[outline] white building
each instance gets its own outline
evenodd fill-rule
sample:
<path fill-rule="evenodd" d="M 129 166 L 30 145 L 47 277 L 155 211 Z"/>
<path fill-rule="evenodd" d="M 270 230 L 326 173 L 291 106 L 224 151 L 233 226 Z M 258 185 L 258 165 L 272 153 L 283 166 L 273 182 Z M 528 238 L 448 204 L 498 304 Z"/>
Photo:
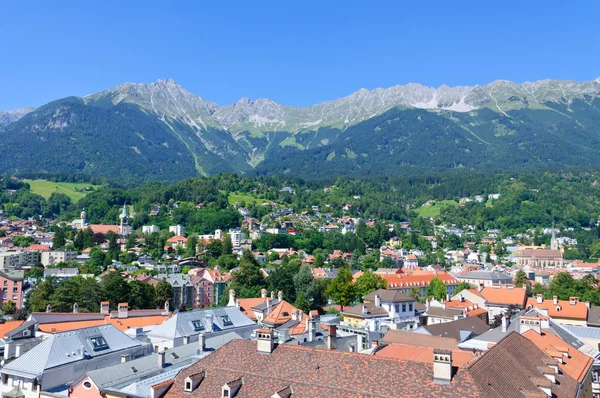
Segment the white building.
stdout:
<path fill-rule="evenodd" d="M 159 227 L 155 225 L 150 225 L 152 226 L 143 226 L 142 229 L 143 234 L 149 235 L 155 232 L 159 232 L 160 230 L 160 228 Z"/>
<path fill-rule="evenodd" d="M 185 229 L 183 226 L 179 225 L 174 225 L 176 226 L 171 226 L 169 227 L 169 231 L 170 233 L 174 233 L 177 236 L 184 236 L 185 234 Z"/>
<path fill-rule="evenodd" d="M 67 262 L 77 261 L 77 251 L 60 250 L 54 250 L 50 251 L 45 251 L 41 253 L 40 263 L 45 266 L 55 265 L 62 262 L 69 263 Z"/>
<path fill-rule="evenodd" d="M 241 241 L 244 237 L 242 232 L 240 230 L 236 230 L 230 229 L 229 232 L 233 248 L 239 248 L 241 245 Z"/>

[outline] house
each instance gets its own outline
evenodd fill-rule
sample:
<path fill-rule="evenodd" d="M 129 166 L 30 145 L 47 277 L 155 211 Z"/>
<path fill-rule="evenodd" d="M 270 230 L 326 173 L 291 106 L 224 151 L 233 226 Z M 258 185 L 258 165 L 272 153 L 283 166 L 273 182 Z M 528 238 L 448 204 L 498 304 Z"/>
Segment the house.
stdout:
<path fill-rule="evenodd" d="M 2 379 L 0 390 L 4 396 L 16 386 L 22 388 L 25 397 L 37 397 L 40 391 L 51 391 L 56 392 L 62 390 L 66 393 L 68 383 L 76 379 L 85 373 L 86 369 L 92 369 L 120 363 L 124 354 L 134 359 L 149 354 L 150 346 L 139 342 L 129 337 L 112 325 L 103 325 L 49 335 L 43 342 L 4 366 L 0 371 Z"/>
<path fill-rule="evenodd" d="M 219 307 L 175 313 L 171 318 L 155 328 L 148 333 L 148 337 L 156 352 L 184 345 L 185 342 L 189 343 L 198 341 L 201 334 L 204 334 L 208 338 L 225 335 L 230 332 L 235 332 L 242 338 L 249 338 L 253 331 L 259 327 L 239 309 L 236 307 Z"/>
<path fill-rule="evenodd" d="M 184 368 L 196 362 L 232 339 L 240 337 L 232 332 L 225 335 L 208 338 L 201 336 L 197 342 L 192 342 L 160 352 L 136 359 L 124 357 L 121 363 L 95 370 L 89 371 L 70 384 L 71 396 L 82 398 L 120 397 L 124 398 L 129 397 L 133 394 L 137 397 L 152 398 L 159 397 L 167 391 L 176 375 Z"/>
<path fill-rule="evenodd" d="M 479 286 L 482 284 L 485 286 L 491 286 L 495 284 L 512 284 L 513 280 L 511 276 L 507 274 L 502 272 L 484 271 L 472 271 L 461 274 L 455 275 L 455 278 L 462 282 L 466 282 L 470 284 L 475 286 Z"/>
<path fill-rule="evenodd" d="M 40 256 L 40 263 L 46 267 L 58 264 L 62 262 L 65 263 L 76 261 L 78 253 L 76 251 L 62 250 L 43 251 Z"/>
<path fill-rule="evenodd" d="M 185 228 L 181 225 L 177 224 L 179 225 L 169 226 L 169 233 L 173 233 L 176 236 L 180 237 L 184 235 L 185 235 Z"/>
<path fill-rule="evenodd" d="M 0 305 L 8 301 L 12 301 L 18 309 L 22 308 L 23 302 L 23 284 L 25 271 L 21 270 L 5 270 L 0 272 L 0 287 L 2 287 L 2 301 L 0 301 Z"/>
<path fill-rule="evenodd" d="M 458 280 L 447 273 L 442 271 L 428 271 L 418 270 L 412 271 L 406 270 L 395 270 L 396 272 L 389 274 L 379 274 L 388 284 L 388 288 L 400 289 L 407 294 L 413 289 L 419 289 L 420 298 L 425 295 L 428 286 L 433 279 L 440 279 L 446 286 L 448 294 L 453 295 L 455 290 L 459 283 Z"/>
<path fill-rule="evenodd" d="M 179 235 L 177 235 L 170 238 L 166 241 L 167 245 L 171 246 L 174 250 L 175 249 L 179 246 L 184 247 L 187 241 L 186 237 Z"/>
<path fill-rule="evenodd" d="M 465 299 L 464 296 L 458 296 L 459 300 L 447 300 L 443 303 L 446 305 L 446 308 L 459 308 L 465 310 L 465 317 L 477 317 L 483 321 L 487 324 L 489 320 L 488 319 L 488 314 L 486 308 L 481 307 L 477 304 Z"/>
<path fill-rule="evenodd" d="M 67 279 L 79 275 L 79 268 L 44 268 L 44 278 L 48 278 L 51 277 L 61 279 Z"/>
<path fill-rule="evenodd" d="M 535 308 L 540 310 L 557 322 L 565 325 L 578 326 L 587 326 L 589 303 L 580 302 L 578 297 L 572 297 L 568 300 L 558 300 L 558 296 L 553 296 L 553 300 L 544 300 L 542 294 L 537 294 L 536 298 L 529 298 L 526 304 L 528 309 Z"/>
<path fill-rule="evenodd" d="M 426 311 L 422 316 L 425 321 L 424 323 L 427 325 L 449 322 L 460 319 L 466 317 L 465 310 L 461 308 L 454 308 L 446 307 L 445 303 L 433 299 L 427 301 L 427 307 Z"/>
<path fill-rule="evenodd" d="M 416 310 L 415 305 L 417 301 L 413 298 L 405 294 L 399 289 L 379 289 L 363 297 L 363 303 L 347 308 L 341 312 L 344 318 L 343 326 L 359 329 L 365 329 L 376 332 L 381 332 L 383 326 L 392 329 L 412 330 L 417 328 L 419 321 L 416 315 Z"/>
<path fill-rule="evenodd" d="M 477 289 L 466 289 L 462 291 L 457 295 L 453 296 L 451 300 L 461 300 L 461 297 L 474 303 L 481 307 L 485 308 L 488 313 L 489 320 L 491 323 L 496 315 L 504 315 L 512 305 L 515 309 L 524 309 L 526 306 L 527 296 L 525 288 L 516 287 L 513 285 L 494 285 L 490 287 L 485 287 L 480 285 Z"/>
<path fill-rule="evenodd" d="M 476 385 L 461 368 L 453 373 L 451 355 L 433 355 L 429 363 L 391 359 L 335 350 L 317 349 L 285 344 L 275 344 L 274 331 L 259 329 L 257 341 L 233 340 L 180 373 L 165 397 L 176 398 L 188 396 L 251 397 L 358 397 L 362 396 L 379 397 L 399 396 L 403 397 L 418 396 L 463 396 L 467 390 L 470 397 L 480 397 Z"/>
<path fill-rule="evenodd" d="M 181 307 L 187 308 L 193 306 L 194 286 L 190 279 L 187 275 L 176 273 L 172 273 L 168 274 L 157 274 L 157 280 L 166 280 L 173 288 L 173 306 L 176 310 Z"/>
<path fill-rule="evenodd" d="M 213 269 L 204 269 L 198 276 L 190 278 L 193 288 L 192 307 L 196 309 L 199 308 L 203 308 L 214 304 L 218 305 L 224 292 L 227 280 L 221 273 L 218 266 Z"/>
<path fill-rule="evenodd" d="M 142 229 L 142 233 L 146 235 L 149 235 L 155 232 L 159 232 L 160 230 L 160 228 L 159 227 L 155 225 L 150 225 L 152 226 L 143 226 Z"/>

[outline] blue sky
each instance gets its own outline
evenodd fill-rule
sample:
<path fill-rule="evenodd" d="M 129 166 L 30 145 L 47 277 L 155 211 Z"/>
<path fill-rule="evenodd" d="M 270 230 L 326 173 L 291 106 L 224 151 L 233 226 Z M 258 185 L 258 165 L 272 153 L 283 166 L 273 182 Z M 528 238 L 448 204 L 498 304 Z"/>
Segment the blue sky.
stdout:
<path fill-rule="evenodd" d="M 11 109 L 27 105 L 39 106 L 52 100 L 71 95 L 81 96 L 106 89 L 124 82 L 150 82 L 160 78 L 172 78 L 191 92 L 221 105 L 237 101 L 240 97 L 267 97 L 284 104 L 302 106 L 345 96 L 363 87 L 370 89 L 414 82 L 432 86 L 485 84 L 496 79 L 506 79 L 520 82 L 545 78 L 578 80 L 591 80 L 600 76 L 600 1 L 455 1 L 356 1 L 239 1 L 45 1 L 7 0 L 0 4 L 0 109 Z"/>

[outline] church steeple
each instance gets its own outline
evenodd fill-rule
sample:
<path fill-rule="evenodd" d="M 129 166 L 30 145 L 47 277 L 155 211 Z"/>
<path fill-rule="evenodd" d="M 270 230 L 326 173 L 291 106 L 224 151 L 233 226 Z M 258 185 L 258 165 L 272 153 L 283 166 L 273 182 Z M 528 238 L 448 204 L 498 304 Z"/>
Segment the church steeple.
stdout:
<path fill-rule="evenodd" d="M 132 229 L 128 222 L 129 215 L 128 212 L 127 207 L 125 202 L 121 213 L 119 216 L 120 220 L 120 235 L 122 236 L 126 236 L 131 235 L 132 231 Z"/>
<path fill-rule="evenodd" d="M 552 225 L 552 231 L 551 246 L 551 250 L 559 250 L 558 243 L 556 237 L 556 233 L 554 223 Z"/>

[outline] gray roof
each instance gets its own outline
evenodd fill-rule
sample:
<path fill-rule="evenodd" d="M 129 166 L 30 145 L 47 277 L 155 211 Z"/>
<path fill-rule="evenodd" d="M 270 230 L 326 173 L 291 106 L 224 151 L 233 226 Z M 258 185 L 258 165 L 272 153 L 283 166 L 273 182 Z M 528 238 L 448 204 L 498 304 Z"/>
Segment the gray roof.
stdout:
<path fill-rule="evenodd" d="M 186 336 L 198 335 L 202 332 L 206 333 L 211 329 L 206 316 L 212 313 L 213 317 L 212 331 L 233 330 L 237 328 L 249 326 L 256 326 L 256 324 L 237 307 L 220 307 L 218 308 L 213 308 L 175 313 L 172 317 L 155 328 L 147 335 L 151 338 L 159 338 L 174 339 Z M 199 320 L 204 327 L 204 331 L 196 331 L 192 322 Z M 222 316 L 228 316 L 232 324 L 227 326 L 223 324 Z"/>
<path fill-rule="evenodd" d="M 600 326 L 600 306 L 591 306 L 588 312 L 587 323 L 592 325 L 596 325 Z"/>
<path fill-rule="evenodd" d="M 374 301 L 376 294 L 380 296 L 381 301 L 386 302 L 390 302 L 394 303 L 399 302 L 414 302 L 417 300 L 412 297 L 404 293 L 403 293 L 402 289 L 379 289 L 374 291 L 363 297 L 363 299 Z"/>
<path fill-rule="evenodd" d="M 424 326 L 432 335 L 452 338 L 458 341 L 464 341 L 474 335 L 479 335 L 484 333 L 489 330 L 489 326 L 478 317 L 468 317 L 449 322 L 435 324 Z"/>
<path fill-rule="evenodd" d="M 481 271 L 472 271 L 457 275 L 455 277 L 458 279 L 470 279 L 491 280 L 508 280 L 512 281 L 514 279 L 509 275 L 503 272 Z"/>
<path fill-rule="evenodd" d="M 252 310 L 263 311 L 265 311 L 267 308 L 267 301 L 268 299 L 271 303 L 271 308 L 275 308 L 279 303 L 279 300 L 277 299 L 271 300 L 270 298 L 266 298 L 265 301 L 260 304 L 253 307 L 252 306 Z"/>
<path fill-rule="evenodd" d="M 464 312 L 462 309 L 450 308 L 433 307 L 429 307 L 425 312 L 424 316 L 442 317 L 451 318 L 458 317 L 464 314 Z"/>
<path fill-rule="evenodd" d="M 131 338 L 112 325 L 99 326 L 58 333 L 49 336 L 44 341 L 2 368 L 2 373 L 12 374 L 33 377 L 39 377 L 48 369 L 90 358 L 98 357 L 118 351 L 143 345 L 141 343 Z M 109 347 L 100 351 L 95 351 L 89 339 L 101 335 Z"/>
<path fill-rule="evenodd" d="M 81 321 L 100 320 L 105 320 L 105 314 L 99 313 L 56 313 L 48 312 L 35 312 L 30 315 L 30 320 L 40 324 L 56 323 L 63 322 Z"/>
<path fill-rule="evenodd" d="M 175 287 L 179 286 L 183 286 L 192 285 L 192 284 L 188 276 L 184 274 L 178 273 L 174 274 L 158 274 L 156 278 L 159 280 L 167 279 L 165 280 L 170 284 Z"/>
<path fill-rule="evenodd" d="M 587 338 L 591 339 L 600 340 L 600 328 L 595 327 L 577 326 L 571 326 L 563 325 L 563 328 L 567 329 L 568 331 L 581 338 Z"/>
<path fill-rule="evenodd" d="M 205 338 L 205 351 L 200 351 L 197 341 L 189 344 L 169 349 L 165 354 L 165 365 L 162 369 L 158 365 L 158 354 L 153 354 L 123 363 L 87 372 L 87 376 L 92 379 L 95 385 L 101 390 L 108 389 L 114 391 L 128 392 L 133 395 L 149 396 L 149 388 L 153 385 L 174 377 L 180 369 L 195 362 L 229 341 L 241 338 L 234 332 L 230 332 L 225 335 Z"/>
<path fill-rule="evenodd" d="M 45 268 L 44 271 L 44 277 L 55 276 L 75 276 L 79 274 L 79 269 L 77 268 Z"/>

